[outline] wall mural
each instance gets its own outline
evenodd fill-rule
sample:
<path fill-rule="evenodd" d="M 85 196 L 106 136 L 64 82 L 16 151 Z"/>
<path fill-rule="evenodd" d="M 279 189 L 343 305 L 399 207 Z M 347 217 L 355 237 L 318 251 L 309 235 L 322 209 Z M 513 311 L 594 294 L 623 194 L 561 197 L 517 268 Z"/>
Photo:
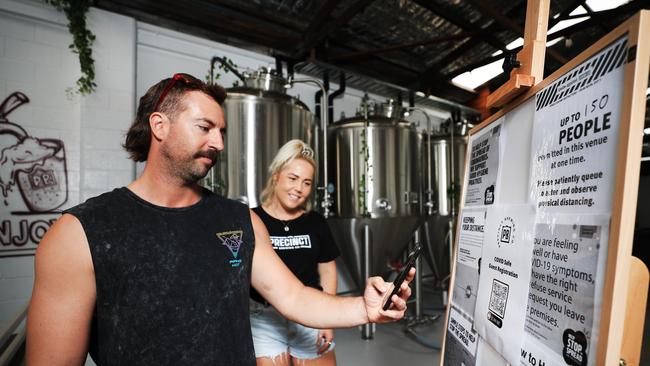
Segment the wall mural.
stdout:
<path fill-rule="evenodd" d="M 17 108 L 29 102 L 29 98 L 21 92 L 13 92 L 0 104 L 0 190 L 1 196 L 0 211 L 2 215 L 0 222 L 0 257 L 33 254 L 38 244 L 48 229 L 60 215 L 60 208 L 68 201 L 68 178 L 64 142 L 58 139 L 38 138 L 30 135 L 20 125 L 9 120 L 8 115 Z"/>

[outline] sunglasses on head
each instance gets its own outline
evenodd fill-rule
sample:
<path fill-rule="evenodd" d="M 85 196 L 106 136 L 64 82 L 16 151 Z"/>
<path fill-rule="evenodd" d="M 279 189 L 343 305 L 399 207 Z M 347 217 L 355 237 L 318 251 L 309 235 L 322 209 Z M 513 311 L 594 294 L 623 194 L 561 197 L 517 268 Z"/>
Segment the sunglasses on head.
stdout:
<path fill-rule="evenodd" d="M 178 81 L 182 81 L 186 85 L 198 85 L 198 80 L 190 75 L 182 73 L 175 73 L 172 77 L 167 83 L 165 87 L 159 97 L 154 107 L 153 111 L 157 111 L 160 106 L 171 89 L 175 86 Z"/>

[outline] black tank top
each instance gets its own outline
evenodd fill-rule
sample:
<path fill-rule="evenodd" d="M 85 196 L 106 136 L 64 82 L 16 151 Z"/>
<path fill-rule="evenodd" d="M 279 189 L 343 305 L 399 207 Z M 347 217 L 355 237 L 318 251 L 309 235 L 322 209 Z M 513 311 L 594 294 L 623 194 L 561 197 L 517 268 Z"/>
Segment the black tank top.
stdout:
<path fill-rule="evenodd" d="M 95 272 L 97 293 L 96 310 L 90 340 L 91 355 L 98 365 L 256 365 L 250 328 L 248 304 L 254 237 L 248 208 L 240 203 L 215 195 L 206 190 L 203 198 L 196 204 L 183 208 L 169 208 L 157 206 L 143 200 L 126 188 L 120 188 L 91 199 L 66 211 L 80 220 L 89 243 Z"/>

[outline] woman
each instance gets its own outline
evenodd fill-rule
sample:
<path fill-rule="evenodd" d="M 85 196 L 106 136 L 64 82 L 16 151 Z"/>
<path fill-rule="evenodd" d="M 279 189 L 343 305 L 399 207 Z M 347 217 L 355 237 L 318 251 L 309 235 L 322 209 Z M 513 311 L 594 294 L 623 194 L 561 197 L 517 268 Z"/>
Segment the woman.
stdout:
<path fill-rule="evenodd" d="M 337 289 L 337 280 L 335 258 L 339 256 L 339 251 L 335 244 L 326 222 L 320 214 L 310 210 L 310 196 L 312 192 L 316 167 L 313 150 L 301 140 L 291 140 L 280 148 L 269 168 L 269 177 L 261 196 L 261 206 L 252 209 L 262 220 L 269 232 L 274 249 L 290 270 L 307 286 L 313 287 L 334 295 Z M 336 365 L 333 340 L 334 334 L 332 329 L 312 329 L 293 322 L 286 319 L 267 303 L 258 292 L 251 288 L 251 322 L 254 345 L 258 366 L 275 365 Z"/>

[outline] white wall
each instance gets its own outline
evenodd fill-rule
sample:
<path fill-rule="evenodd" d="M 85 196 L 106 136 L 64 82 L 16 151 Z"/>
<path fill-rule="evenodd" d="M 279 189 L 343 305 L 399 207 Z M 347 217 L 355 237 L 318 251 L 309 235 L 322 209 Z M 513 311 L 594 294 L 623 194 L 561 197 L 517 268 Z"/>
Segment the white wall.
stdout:
<path fill-rule="evenodd" d="M 98 90 L 90 96 L 66 95 L 66 88 L 74 85 L 80 74 L 77 56 L 67 49 L 72 40 L 68 32 L 64 15 L 42 2 L 1 0 L 0 5 L 0 101 L 16 90 L 29 96 L 30 102 L 10 113 L 8 120 L 24 128 L 29 136 L 40 139 L 51 138 L 64 142 L 67 173 L 67 200 L 58 210 L 68 208 L 96 194 L 127 184 L 133 177 L 133 165 L 119 146 L 134 114 L 135 87 L 135 20 L 92 8 L 88 17 L 88 26 L 97 37 L 93 49 Z M 33 279 L 33 256 L 0 257 L 0 330 L 30 298 Z M 20 222 L 32 223 L 36 220 L 54 220 L 60 215 L 56 213 L 37 214 L 26 209 L 18 190 L 16 186 L 0 202 L 0 209 L 3 238 L 7 238 L 10 229 L 13 236 L 20 234 Z M 0 132 L 0 150 L 13 145 L 12 136 Z M 32 253 L 38 242 L 30 242 L 21 247 Z M 4 250 L 11 245 L 3 245 Z"/>

